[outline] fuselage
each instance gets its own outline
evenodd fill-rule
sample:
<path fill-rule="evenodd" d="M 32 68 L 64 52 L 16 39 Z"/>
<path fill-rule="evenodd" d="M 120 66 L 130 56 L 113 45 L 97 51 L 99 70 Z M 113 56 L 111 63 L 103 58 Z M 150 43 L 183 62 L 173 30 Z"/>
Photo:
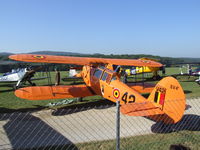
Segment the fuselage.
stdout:
<path fill-rule="evenodd" d="M 132 103 L 136 101 L 136 97 L 137 98 L 137 102 L 146 100 L 146 99 L 137 92 L 121 81 L 120 80 L 119 73 L 107 68 L 103 66 L 97 67 L 84 66 L 83 68 L 82 75 L 83 79 L 88 87 L 90 87 L 93 92 L 101 96 L 114 102 L 116 102 L 116 100 L 119 100 L 121 104 Z"/>
<path fill-rule="evenodd" d="M 127 74 L 128 75 L 134 75 L 144 73 L 156 72 L 157 71 L 161 68 L 157 67 L 152 67 L 143 66 L 139 67 L 135 67 L 130 69 L 126 69 L 125 71 Z"/>
<path fill-rule="evenodd" d="M 200 75 L 200 68 L 198 68 L 196 69 L 192 72 L 192 75 Z"/>
<path fill-rule="evenodd" d="M 15 82 L 21 80 L 24 76 L 26 72 L 26 68 L 23 68 L 15 72 L 13 72 L 5 73 L 4 75 L 0 76 L 0 82 Z"/>

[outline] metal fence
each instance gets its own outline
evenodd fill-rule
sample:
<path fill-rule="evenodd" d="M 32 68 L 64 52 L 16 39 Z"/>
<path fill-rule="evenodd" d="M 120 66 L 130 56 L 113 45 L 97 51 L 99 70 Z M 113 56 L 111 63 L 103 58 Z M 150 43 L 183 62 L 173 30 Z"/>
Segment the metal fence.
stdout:
<path fill-rule="evenodd" d="M 104 149 L 116 149 L 118 145 L 123 150 L 133 149 L 137 150 L 142 149 L 153 149 L 151 150 L 169 149 L 174 145 L 190 147 L 191 150 L 200 149 L 200 104 L 200 98 L 196 98 L 187 100 L 188 107 L 181 121 L 172 125 L 167 125 L 160 122 L 156 122 L 145 117 L 132 117 L 124 115 L 120 113 L 120 134 L 117 134 L 117 122 L 116 111 L 117 113 L 116 105 L 112 103 L 104 103 L 96 105 L 84 105 L 73 107 L 67 107 L 59 109 L 49 109 L 38 111 L 25 112 L 3 113 L 0 114 L 0 149 L 59 149 L 72 149 L 74 150 L 79 149 L 83 150 Z M 116 143 L 116 135 L 120 135 L 120 143 Z"/>

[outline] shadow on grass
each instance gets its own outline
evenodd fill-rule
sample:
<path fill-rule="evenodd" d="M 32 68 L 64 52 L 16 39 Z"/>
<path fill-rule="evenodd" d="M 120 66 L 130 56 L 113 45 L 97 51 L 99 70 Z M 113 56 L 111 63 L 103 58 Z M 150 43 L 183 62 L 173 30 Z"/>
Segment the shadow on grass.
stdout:
<path fill-rule="evenodd" d="M 32 105 L 36 107 L 34 108 L 28 108 L 14 109 L 10 109 L 2 107 L 0 107 L 0 114 L 3 113 L 7 113 L 22 112 L 33 112 L 41 110 L 47 108 L 47 107 L 36 105 Z"/>
<path fill-rule="evenodd" d="M 81 103 L 74 105 L 68 106 L 61 108 L 59 108 L 53 111 L 52 114 L 54 116 L 60 116 L 67 115 L 79 112 L 86 111 L 92 109 L 104 109 L 109 108 L 115 106 L 115 103 L 112 102 L 108 100 L 104 99 L 103 99 L 101 100 L 100 100 L 92 102 L 91 101 L 86 103 Z"/>
<path fill-rule="evenodd" d="M 13 88 L 15 84 L 13 83 L 2 83 L 1 82 L 0 87 L 12 87 Z"/>
<path fill-rule="evenodd" d="M 62 106 L 58 108 L 57 106 L 51 107 L 47 106 L 35 105 L 31 105 L 35 107 L 33 108 L 29 108 L 11 109 L 3 107 L 0 107 L 0 114 L 3 113 L 23 112 L 34 112 L 46 109 L 50 109 L 53 110 L 52 115 L 57 116 L 61 115 L 65 115 L 74 113 L 88 110 L 93 109 L 103 109 L 108 108 L 116 105 L 112 102 L 108 100 L 104 99 L 94 99 L 94 101 L 86 100 L 81 101 L 83 102 L 77 102 L 67 105 Z"/>
<path fill-rule="evenodd" d="M 0 93 L 2 93 L 11 92 L 15 90 L 13 89 L 7 89 L 5 90 L 1 90 Z"/>
<path fill-rule="evenodd" d="M 165 124 L 161 122 L 158 122 L 153 125 L 152 124 L 151 130 L 152 132 L 157 133 L 168 133 L 180 131 L 186 130 L 193 131 L 200 131 L 200 116 L 191 114 L 187 115 L 184 115 L 182 119 L 178 123 L 169 125 Z"/>
<path fill-rule="evenodd" d="M 192 91 L 186 90 L 184 90 L 184 93 L 187 94 L 192 93 Z"/>

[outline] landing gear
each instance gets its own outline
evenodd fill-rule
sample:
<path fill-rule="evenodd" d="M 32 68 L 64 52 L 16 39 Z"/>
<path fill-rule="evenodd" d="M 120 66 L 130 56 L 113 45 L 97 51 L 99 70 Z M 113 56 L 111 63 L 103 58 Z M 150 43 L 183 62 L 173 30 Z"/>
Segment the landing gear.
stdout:
<path fill-rule="evenodd" d="M 18 86 L 14 85 L 13 84 L 13 89 L 16 90 L 18 89 Z"/>
<path fill-rule="evenodd" d="M 157 80 L 161 79 L 161 76 L 159 75 L 154 76 L 152 78 L 153 80 Z"/>
<path fill-rule="evenodd" d="M 33 86 L 36 86 L 36 84 L 34 83 L 30 84 Z"/>
<path fill-rule="evenodd" d="M 31 86 L 36 86 L 36 84 L 30 81 L 32 80 L 28 79 L 27 80 Z"/>
<path fill-rule="evenodd" d="M 78 97 L 77 100 L 77 102 L 82 102 L 83 100 L 83 98 L 82 97 Z"/>
<path fill-rule="evenodd" d="M 13 86 L 13 89 L 16 90 L 21 86 L 21 80 L 19 80 L 16 85 Z"/>

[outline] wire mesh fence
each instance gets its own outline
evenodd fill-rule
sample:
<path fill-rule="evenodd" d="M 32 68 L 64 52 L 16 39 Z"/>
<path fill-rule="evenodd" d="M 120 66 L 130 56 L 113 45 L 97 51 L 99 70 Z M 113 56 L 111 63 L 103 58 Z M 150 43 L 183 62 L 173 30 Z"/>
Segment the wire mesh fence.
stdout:
<path fill-rule="evenodd" d="M 49 109 L 38 111 L 25 112 L 3 113 L 0 114 L 0 149 L 66 149 L 75 150 L 80 149 L 85 150 L 92 149 L 116 149 L 116 105 L 113 103 L 106 103 L 104 104 L 79 106 L 56 109 Z M 120 149 L 153 149 L 151 150 L 160 149 L 169 149 L 171 145 L 177 144 L 178 146 L 183 145 L 192 149 L 199 149 L 200 145 L 200 110 L 199 108 L 200 98 L 187 100 L 187 108 L 181 121 L 175 124 L 166 124 L 162 122 L 155 122 L 152 118 L 144 117 L 136 117 L 124 115 L 120 112 Z"/>

